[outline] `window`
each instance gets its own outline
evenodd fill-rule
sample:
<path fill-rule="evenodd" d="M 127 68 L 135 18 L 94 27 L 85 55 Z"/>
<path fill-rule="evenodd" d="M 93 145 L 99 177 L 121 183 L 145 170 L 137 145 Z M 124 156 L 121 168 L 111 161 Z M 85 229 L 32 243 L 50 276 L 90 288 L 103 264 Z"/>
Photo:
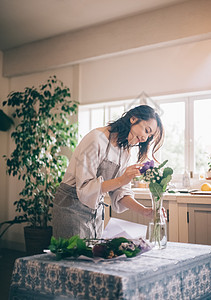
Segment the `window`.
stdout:
<path fill-rule="evenodd" d="M 194 145 L 193 143 L 194 151 L 194 168 L 197 174 L 198 173 L 203 173 L 207 168 L 208 157 L 211 152 L 211 96 L 210 98 L 201 100 L 194 100 Z"/>
<path fill-rule="evenodd" d="M 151 98 L 149 105 L 153 105 L 159 107 L 165 130 L 165 139 L 163 147 L 161 148 L 156 156 L 160 162 L 168 158 L 169 164 L 174 170 L 174 174 L 183 174 L 185 170 L 191 171 L 198 176 L 199 173 L 204 173 L 207 169 L 208 156 L 211 154 L 211 120 L 210 116 L 211 108 L 211 93 L 205 92 L 203 93 L 157 97 Z M 138 99 L 95 104 L 89 105 L 79 106 L 79 133 L 81 138 L 92 129 L 98 127 L 104 126 L 110 120 L 114 120 L 120 117 L 124 112 L 133 107 L 142 103 L 143 105 L 143 99 Z M 137 155 L 136 146 L 132 151 L 132 156 L 131 163 L 135 163 L 137 159 Z"/>
<path fill-rule="evenodd" d="M 160 150 L 160 155 L 159 160 L 162 161 L 168 159 L 169 162 L 171 162 L 171 167 L 174 169 L 174 173 L 179 173 L 183 168 L 185 164 L 185 134 L 184 136 L 185 129 L 185 102 L 174 102 L 161 104 L 160 105 L 164 115 L 161 116 L 165 131 L 165 137 L 164 144 L 161 151 Z"/>
<path fill-rule="evenodd" d="M 109 121 L 113 121 L 119 118 L 126 111 L 130 108 L 131 100 L 126 100 L 128 101 L 117 101 L 109 103 L 99 103 L 88 105 L 80 105 L 79 108 L 78 120 L 79 122 L 79 140 L 80 142 L 81 138 L 91 130 L 95 128 L 105 126 Z"/>

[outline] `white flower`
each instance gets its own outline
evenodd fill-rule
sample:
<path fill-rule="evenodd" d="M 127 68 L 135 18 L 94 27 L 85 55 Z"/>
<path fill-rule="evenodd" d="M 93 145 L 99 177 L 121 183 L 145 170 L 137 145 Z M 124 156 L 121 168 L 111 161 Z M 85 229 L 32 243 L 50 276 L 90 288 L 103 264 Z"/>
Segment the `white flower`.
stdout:
<path fill-rule="evenodd" d="M 121 243 L 120 247 L 119 245 L 119 250 L 125 250 L 129 244 L 127 243 Z"/>
<path fill-rule="evenodd" d="M 128 250 L 129 249 L 133 251 L 135 250 L 135 245 L 132 243 L 121 243 L 120 247 L 119 245 L 119 250 Z"/>

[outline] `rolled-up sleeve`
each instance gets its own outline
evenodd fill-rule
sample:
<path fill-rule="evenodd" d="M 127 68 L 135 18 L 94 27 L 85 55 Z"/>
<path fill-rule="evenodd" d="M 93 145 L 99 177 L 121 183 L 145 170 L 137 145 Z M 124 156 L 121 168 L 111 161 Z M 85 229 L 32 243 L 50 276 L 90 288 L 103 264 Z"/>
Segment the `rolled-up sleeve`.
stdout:
<path fill-rule="evenodd" d="M 91 178 L 83 182 L 84 183 L 80 182 L 76 188 L 77 194 L 80 201 L 85 205 L 93 209 L 96 209 L 100 200 L 103 196 L 102 192 L 101 191 L 101 185 L 103 181 L 103 177 L 101 176 L 97 177 L 99 178 Z"/>
<path fill-rule="evenodd" d="M 121 213 L 129 209 L 122 205 L 120 200 L 125 196 L 132 196 L 130 197 L 134 198 L 134 193 L 131 189 L 131 184 L 126 184 L 128 185 L 122 186 L 122 187 L 110 192 L 109 191 L 109 195 L 111 199 L 111 206 L 114 211 L 118 213 Z"/>

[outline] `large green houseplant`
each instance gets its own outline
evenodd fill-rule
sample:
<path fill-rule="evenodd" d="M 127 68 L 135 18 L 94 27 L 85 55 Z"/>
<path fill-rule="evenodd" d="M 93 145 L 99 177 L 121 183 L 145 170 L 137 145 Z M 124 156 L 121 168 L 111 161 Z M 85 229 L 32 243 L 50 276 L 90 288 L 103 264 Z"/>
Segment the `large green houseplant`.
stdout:
<path fill-rule="evenodd" d="M 18 176 L 18 179 L 23 181 L 23 188 L 20 192 L 20 198 L 14 202 L 18 214 L 15 219 L 7 222 L 10 225 L 16 223 L 26 222 L 29 226 L 23 229 L 30 227 L 32 231 L 29 234 L 25 231 L 25 239 L 28 235 L 32 239 L 34 238 L 35 230 L 39 229 L 39 240 L 44 229 L 48 229 L 51 235 L 51 227 L 48 226 L 51 219 L 51 210 L 56 190 L 63 177 L 68 161 L 67 157 L 61 154 L 61 147 L 75 148 L 77 141 L 77 123 L 70 120 L 77 111 L 77 102 L 70 100 L 70 91 L 68 87 L 63 86 L 63 83 L 54 76 L 48 79 L 46 83 L 42 84 L 39 88 L 27 88 L 22 92 L 12 92 L 3 104 L 13 108 L 13 112 L 12 117 L 17 120 L 15 128 L 11 135 L 16 147 L 9 158 L 5 156 L 7 167 L 7 171 L 9 175 Z"/>

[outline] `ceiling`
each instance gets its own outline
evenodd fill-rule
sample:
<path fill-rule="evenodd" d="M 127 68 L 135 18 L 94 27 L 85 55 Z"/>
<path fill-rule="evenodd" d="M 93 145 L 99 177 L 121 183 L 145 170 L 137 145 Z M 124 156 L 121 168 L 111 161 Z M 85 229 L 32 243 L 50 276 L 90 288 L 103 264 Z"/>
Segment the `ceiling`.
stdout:
<path fill-rule="evenodd" d="M 64 33 L 81 29 L 90 26 L 111 21 L 117 19 L 160 8 L 182 2 L 186 0 L 33 0 L 0 0 L 0 50 L 4 51 L 24 44 L 58 35 Z"/>

